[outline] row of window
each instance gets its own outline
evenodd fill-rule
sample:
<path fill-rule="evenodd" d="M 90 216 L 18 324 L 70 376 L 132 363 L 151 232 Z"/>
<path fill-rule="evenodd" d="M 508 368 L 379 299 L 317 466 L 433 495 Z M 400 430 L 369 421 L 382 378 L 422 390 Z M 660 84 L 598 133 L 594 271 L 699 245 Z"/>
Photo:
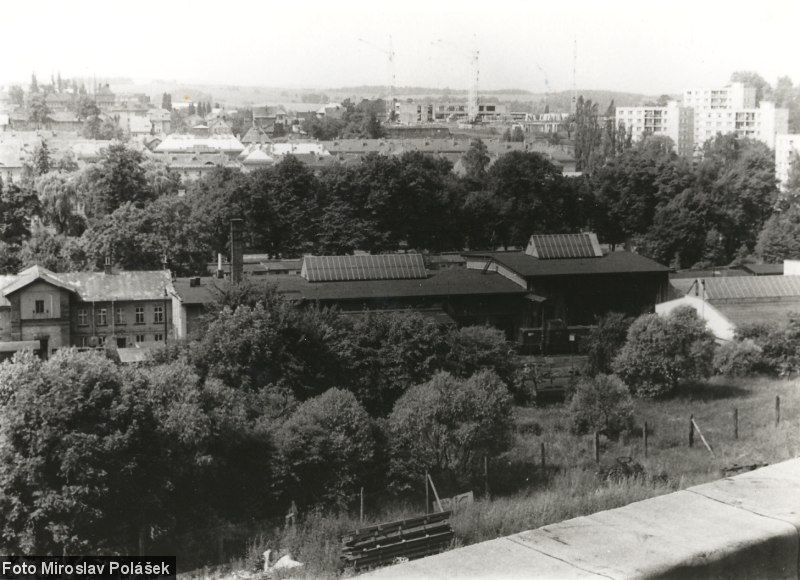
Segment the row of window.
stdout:
<path fill-rule="evenodd" d="M 95 310 L 95 323 L 100 326 L 108 324 L 108 308 L 100 308 Z M 164 306 L 155 306 L 153 309 L 153 323 L 164 323 Z M 89 312 L 85 307 L 78 310 L 78 326 L 88 326 Z M 135 319 L 134 324 L 145 324 L 145 311 L 144 307 L 135 307 Z M 115 311 L 115 324 L 122 325 L 127 324 L 126 320 L 125 311 L 118 307 Z"/>
<path fill-rule="evenodd" d="M 91 337 L 85 336 L 78 337 L 79 347 L 87 348 L 92 346 L 91 341 Z M 147 335 L 143 334 L 136 334 L 134 340 L 134 344 L 139 344 L 147 341 Z M 101 347 L 106 345 L 106 336 L 96 336 L 96 345 Z M 153 342 L 164 342 L 164 333 L 155 333 L 153 336 Z M 126 341 L 126 337 L 117 337 L 117 346 L 123 348 L 127 346 Z"/>

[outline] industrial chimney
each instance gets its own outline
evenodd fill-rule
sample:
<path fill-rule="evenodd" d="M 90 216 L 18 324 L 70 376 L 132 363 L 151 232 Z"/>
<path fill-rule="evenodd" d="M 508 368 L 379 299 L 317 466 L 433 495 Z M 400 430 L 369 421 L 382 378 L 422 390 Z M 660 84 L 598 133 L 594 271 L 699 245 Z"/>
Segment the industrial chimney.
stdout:
<path fill-rule="evenodd" d="M 243 271 L 243 219 L 231 219 L 230 247 L 231 255 L 231 281 L 235 284 L 241 282 Z"/>

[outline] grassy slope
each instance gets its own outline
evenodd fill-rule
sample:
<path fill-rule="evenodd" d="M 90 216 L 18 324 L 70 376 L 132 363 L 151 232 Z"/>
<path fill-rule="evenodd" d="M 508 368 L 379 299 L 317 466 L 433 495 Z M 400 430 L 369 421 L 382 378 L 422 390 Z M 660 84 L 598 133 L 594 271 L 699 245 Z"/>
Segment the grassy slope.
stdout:
<path fill-rule="evenodd" d="M 453 517 L 452 524 L 456 533 L 455 546 L 471 544 L 626 504 L 719 478 L 722 468 L 737 464 L 772 463 L 795 457 L 800 449 L 800 386 L 794 381 L 763 379 L 715 379 L 711 383 L 685 389 L 669 401 L 637 401 L 637 431 L 619 441 L 602 440 L 602 464 L 612 463 L 619 456 L 633 457 L 645 467 L 649 477 L 612 483 L 600 481 L 596 476 L 590 437 L 574 437 L 569 431 L 569 416 L 565 404 L 538 408 L 518 408 L 516 412 L 517 432 L 514 446 L 506 459 L 517 465 L 528 465 L 530 472 L 528 487 L 508 496 L 479 500 Z M 292 531 L 271 530 L 253 539 L 246 555 L 232 563 L 234 570 L 258 566 L 259 555 L 267 548 L 280 552 L 289 551 L 295 559 L 307 563 L 302 573 L 293 577 L 338 577 L 339 535 L 358 526 L 357 516 L 310 514 Z M 368 518 L 367 525 L 418 515 L 420 506 L 396 506 Z M 694 448 L 688 448 L 688 426 L 691 413 L 714 449 L 717 458 L 712 458 L 696 434 Z M 640 427 L 645 420 L 649 423 L 649 457 L 644 459 Z M 548 472 L 543 475 L 538 467 L 541 441 L 546 444 Z M 733 438 L 732 414 L 734 406 L 739 409 L 739 440 Z M 782 423 L 775 428 L 775 395 L 781 396 Z M 502 470 L 502 462 L 496 461 L 493 469 Z"/>

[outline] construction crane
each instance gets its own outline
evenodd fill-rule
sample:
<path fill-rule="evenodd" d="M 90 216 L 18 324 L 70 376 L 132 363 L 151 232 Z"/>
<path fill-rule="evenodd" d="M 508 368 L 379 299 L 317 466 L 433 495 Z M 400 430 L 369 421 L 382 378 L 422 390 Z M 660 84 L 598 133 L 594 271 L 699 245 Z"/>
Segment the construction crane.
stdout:
<path fill-rule="evenodd" d="M 383 47 L 362 38 L 358 38 L 359 41 L 372 48 L 386 55 L 388 60 L 388 68 L 390 80 L 390 86 L 389 105 L 387 108 L 387 118 L 389 122 L 393 122 L 395 117 L 396 106 L 394 93 L 396 81 L 395 74 L 395 53 L 393 48 L 392 37 L 389 35 L 389 44 L 388 48 Z"/>
<path fill-rule="evenodd" d="M 465 52 L 457 46 L 441 39 L 438 39 L 432 43 L 438 46 L 446 46 L 461 56 L 468 59 L 470 66 L 470 81 L 468 85 L 467 104 L 467 122 L 472 123 L 479 121 L 479 51 L 477 48 L 473 51 Z"/>
<path fill-rule="evenodd" d="M 547 102 L 549 93 L 550 92 L 549 85 L 548 77 L 546 72 L 539 63 L 535 63 L 537 68 L 542 74 L 544 78 L 545 100 L 545 107 L 547 106 Z"/>

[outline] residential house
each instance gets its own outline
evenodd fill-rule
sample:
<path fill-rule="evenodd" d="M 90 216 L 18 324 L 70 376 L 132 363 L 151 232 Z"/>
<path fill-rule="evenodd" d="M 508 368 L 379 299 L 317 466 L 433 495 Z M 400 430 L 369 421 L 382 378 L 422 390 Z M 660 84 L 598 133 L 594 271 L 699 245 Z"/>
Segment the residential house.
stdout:
<path fill-rule="evenodd" d="M 280 126 L 285 129 L 287 125 L 287 111 L 283 105 L 266 105 L 254 107 L 252 112 L 253 116 L 253 125 L 261 128 L 270 133 L 275 133 L 275 126 Z"/>
<path fill-rule="evenodd" d="M 56 273 L 39 266 L 33 266 L 16 275 L 0 277 L 0 343 L 39 342 L 41 355 L 46 357 L 59 348 L 73 346 L 84 348 L 99 347 L 109 344 L 120 347 L 128 347 L 143 343 L 165 343 L 174 336 L 171 311 L 171 277 L 169 271 L 117 272 L 108 267 L 104 272 L 86 272 Z M 5 353 L 15 349 L 1 348 Z"/>

